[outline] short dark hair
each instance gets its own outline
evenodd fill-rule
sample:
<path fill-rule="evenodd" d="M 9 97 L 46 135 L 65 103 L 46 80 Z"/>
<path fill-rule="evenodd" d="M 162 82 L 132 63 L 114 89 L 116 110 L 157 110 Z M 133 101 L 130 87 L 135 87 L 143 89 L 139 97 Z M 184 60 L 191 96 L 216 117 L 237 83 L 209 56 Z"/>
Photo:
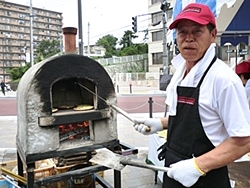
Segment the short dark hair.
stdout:
<path fill-rule="evenodd" d="M 215 29 L 215 26 L 213 24 L 209 23 L 206 25 L 210 33 Z"/>
<path fill-rule="evenodd" d="M 250 79 L 250 73 L 244 73 L 242 74 L 244 78 L 245 79 L 247 80 Z"/>

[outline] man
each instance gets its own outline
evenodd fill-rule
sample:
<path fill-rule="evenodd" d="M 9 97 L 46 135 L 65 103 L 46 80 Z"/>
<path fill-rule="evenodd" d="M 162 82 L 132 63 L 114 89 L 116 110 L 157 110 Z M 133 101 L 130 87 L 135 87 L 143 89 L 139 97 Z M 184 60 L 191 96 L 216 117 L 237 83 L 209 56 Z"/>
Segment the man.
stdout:
<path fill-rule="evenodd" d="M 228 173 L 227 165 L 232 162 L 241 157 L 250 151 L 250 119 L 247 101 L 243 86 L 238 76 L 223 62 L 216 57 L 214 44 L 217 32 L 215 18 L 208 6 L 200 4 L 192 3 L 187 6 L 176 18 L 169 28 L 176 29 L 176 40 L 181 53 L 172 61 L 173 65 L 180 64 L 167 88 L 167 96 L 166 103 L 169 107 L 168 117 L 156 119 L 136 119 L 135 130 L 143 134 L 151 134 L 168 128 L 167 141 L 161 148 L 162 149 L 159 155 L 159 159 L 165 159 L 165 166 L 170 167 L 168 172 L 164 174 L 163 183 L 163 187 L 172 188 L 194 187 L 219 188 L 231 188 Z"/>
<path fill-rule="evenodd" d="M 250 84 L 250 61 L 244 61 L 242 62 L 236 66 L 236 70 L 235 68 L 236 73 L 240 78 L 245 88 L 246 93 L 248 101 L 248 102 L 250 108 L 250 86 L 249 88 Z"/>
<path fill-rule="evenodd" d="M 5 94 L 5 88 L 6 86 L 3 80 L 0 84 L 1 85 L 1 89 L 4 96 Z"/>

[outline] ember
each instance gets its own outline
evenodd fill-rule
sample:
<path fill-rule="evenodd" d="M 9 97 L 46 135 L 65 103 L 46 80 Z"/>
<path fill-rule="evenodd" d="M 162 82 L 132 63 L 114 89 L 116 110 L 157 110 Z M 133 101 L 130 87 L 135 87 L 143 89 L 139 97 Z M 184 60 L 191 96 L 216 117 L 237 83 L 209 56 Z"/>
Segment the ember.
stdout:
<path fill-rule="evenodd" d="M 59 128 L 59 135 L 60 141 L 71 140 L 75 139 L 84 140 L 88 140 L 90 139 L 89 122 L 90 121 L 82 121 L 84 122 L 76 123 L 72 123 L 65 125 L 60 125 Z"/>

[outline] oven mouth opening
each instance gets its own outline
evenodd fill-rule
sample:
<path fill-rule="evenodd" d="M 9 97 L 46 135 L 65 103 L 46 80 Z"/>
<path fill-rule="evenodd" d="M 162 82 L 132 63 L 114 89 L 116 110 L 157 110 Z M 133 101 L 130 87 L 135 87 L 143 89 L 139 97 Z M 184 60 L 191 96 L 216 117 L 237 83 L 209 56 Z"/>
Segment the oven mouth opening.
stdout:
<path fill-rule="evenodd" d="M 66 78 L 59 80 L 52 85 L 52 93 L 51 91 L 52 99 L 52 113 L 55 113 L 61 110 L 68 110 L 83 111 L 92 109 L 96 109 L 97 105 L 97 96 L 92 93 L 97 93 L 97 88 L 93 82 L 89 80 L 85 79 L 75 78 Z M 81 85 L 85 86 L 83 87 L 79 86 Z M 87 89 L 83 88 L 86 87 Z"/>

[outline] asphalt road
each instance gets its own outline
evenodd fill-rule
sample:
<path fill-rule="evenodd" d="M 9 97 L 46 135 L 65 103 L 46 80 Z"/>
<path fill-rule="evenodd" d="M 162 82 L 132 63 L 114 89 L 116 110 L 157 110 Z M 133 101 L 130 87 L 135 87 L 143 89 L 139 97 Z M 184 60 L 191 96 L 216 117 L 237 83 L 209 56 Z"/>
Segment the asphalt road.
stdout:
<path fill-rule="evenodd" d="M 138 95 L 131 95 L 127 94 L 129 95 L 118 95 L 117 98 L 117 106 L 121 108 L 125 111 L 129 113 L 149 113 L 150 111 L 150 105 L 149 101 L 153 100 L 152 101 L 152 113 L 161 112 L 165 113 L 165 96 L 163 95 L 144 95 L 146 94 Z M 0 116 L 16 116 L 17 114 L 17 101 L 15 97 L 2 97 L 4 98 L 0 98 Z"/>
<path fill-rule="evenodd" d="M 17 102 L 16 98 L 0 98 L 0 116 L 16 116 L 17 114 Z"/>

